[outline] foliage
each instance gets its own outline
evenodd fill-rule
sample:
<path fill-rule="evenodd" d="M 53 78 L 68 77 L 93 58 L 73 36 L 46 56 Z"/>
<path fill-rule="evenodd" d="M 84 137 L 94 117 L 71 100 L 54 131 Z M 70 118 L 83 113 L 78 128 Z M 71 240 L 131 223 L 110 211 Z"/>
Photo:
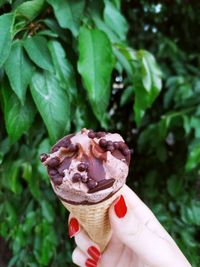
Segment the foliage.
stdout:
<path fill-rule="evenodd" d="M 171 4 L 169 0 L 162 3 L 155 1 L 128 1 L 113 0 L 95 1 L 83 0 L 71 1 L 33 0 L 29 1 L 17 0 L 0 0 L 0 7 L 0 107 L 2 118 L 0 127 L 1 131 L 0 152 L 0 234 L 8 243 L 12 253 L 8 267 L 17 266 L 71 266 L 71 253 L 73 246 L 67 236 L 67 214 L 54 195 L 45 172 L 38 159 L 40 153 L 49 151 L 50 146 L 60 137 L 70 132 L 76 131 L 84 127 L 120 132 L 134 150 L 128 183 L 153 210 L 161 222 L 175 239 L 194 267 L 200 264 L 199 248 L 200 203 L 198 197 L 200 154 L 200 132 L 199 128 L 200 118 L 200 82 L 198 40 L 198 15 L 199 1 L 184 5 L 178 0 Z M 180 24 L 180 17 L 184 17 L 184 21 Z"/>

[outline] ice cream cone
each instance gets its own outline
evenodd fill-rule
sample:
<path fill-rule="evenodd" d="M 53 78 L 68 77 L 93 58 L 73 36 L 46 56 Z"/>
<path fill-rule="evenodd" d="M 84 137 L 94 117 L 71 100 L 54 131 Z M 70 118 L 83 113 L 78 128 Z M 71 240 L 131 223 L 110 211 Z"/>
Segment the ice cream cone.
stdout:
<path fill-rule="evenodd" d="M 112 232 L 109 220 L 108 210 L 112 202 L 119 196 L 124 185 L 128 174 L 130 159 L 130 150 L 120 135 L 116 133 L 96 132 L 84 128 L 80 132 L 66 136 L 59 140 L 52 148 L 49 154 L 43 153 L 40 158 L 43 164 L 47 167 L 47 171 L 50 178 L 51 184 L 54 191 L 65 207 L 68 210 L 77 218 L 80 224 L 94 242 L 98 244 L 101 251 L 105 249 L 111 237 Z"/>
<path fill-rule="evenodd" d="M 113 196 L 106 200 L 97 204 L 89 205 L 74 205 L 61 201 L 67 210 L 71 212 L 73 216 L 75 216 L 78 220 L 80 224 L 89 236 L 93 242 L 94 242 L 99 245 L 101 252 L 103 252 L 110 240 L 111 236 L 111 227 L 110 225 L 108 212 L 109 208 L 113 202 L 120 194 L 122 190 L 121 188 L 120 190 L 113 195 Z"/>

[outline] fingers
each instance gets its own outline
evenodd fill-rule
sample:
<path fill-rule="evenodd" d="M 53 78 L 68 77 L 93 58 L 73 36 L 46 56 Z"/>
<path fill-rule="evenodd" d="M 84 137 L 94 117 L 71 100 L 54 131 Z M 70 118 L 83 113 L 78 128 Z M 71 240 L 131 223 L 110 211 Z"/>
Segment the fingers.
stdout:
<path fill-rule="evenodd" d="M 81 267 L 95 267 L 97 266 L 97 262 L 90 258 L 87 258 L 87 257 L 84 252 L 82 252 L 77 246 L 73 252 L 72 257 L 72 261 L 77 265 Z"/>
<path fill-rule="evenodd" d="M 99 262 L 101 255 L 98 245 L 91 241 L 90 239 L 84 231 L 80 226 L 78 220 L 70 214 L 68 223 L 69 225 L 69 233 L 70 237 L 74 237 L 77 245 L 77 248 L 74 250 L 72 258 L 74 263 L 80 266 L 92 267 L 96 267 L 98 262 Z"/>
<path fill-rule="evenodd" d="M 126 188 L 124 192 L 124 197 L 122 196 L 112 205 L 109 212 L 110 218 L 111 226 L 113 230 L 121 241 L 130 248 L 140 257 L 142 261 L 148 265 L 156 267 L 162 266 L 163 267 L 175 266 L 174 264 L 176 261 L 176 266 L 189 266 L 187 265 L 183 265 L 184 261 L 183 255 L 167 240 L 159 236 L 149 229 L 145 224 L 146 220 L 155 219 L 152 214 L 136 195 L 131 196 L 129 191 Z M 137 211 L 135 214 L 135 209 L 137 209 Z M 139 208 L 142 210 L 138 211 L 138 209 Z"/>
<path fill-rule="evenodd" d="M 77 265 L 83 267 L 81 266 L 85 266 L 85 263 L 87 259 L 86 255 L 77 247 L 76 247 L 73 252 L 72 257 L 72 261 Z"/>
<path fill-rule="evenodd" d="M 96 244 L 90 240 L 86 233 L 82 230 L 75 236 L 75 241 L 77 245 L 81 250 L 85 252 L 87 256 L 91 258 L 97 262 L 98 262 L 101 256 L 100 250 L 97 244 Z"/>

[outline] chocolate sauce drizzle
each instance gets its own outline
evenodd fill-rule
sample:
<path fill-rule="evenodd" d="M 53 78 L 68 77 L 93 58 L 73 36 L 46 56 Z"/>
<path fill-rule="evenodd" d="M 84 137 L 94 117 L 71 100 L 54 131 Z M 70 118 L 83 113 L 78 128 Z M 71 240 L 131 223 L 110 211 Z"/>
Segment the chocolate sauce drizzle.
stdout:
<path fill-rule="evenodd" d="M 88 193 L 94 193 L 98 191 L 106 189 L 112 186 L 115 181 L 115 178 L 107 179 L 105 178 L 106 176 L 105 170 L 103 166 L 103 161 L 107 161 L 107 153 L 109 150 L 111 154 L 118 159 L 124 161 L 128 166 L 130 162 L 130 151 L 125 143 L 121 141 L 117 142 L 108 141 L 103 138 L 107 134 L 104 132 L 95 132 L 91 129 L 88 133 L 88 136 L 91 140 L 91 144 L 89 150 L 89 155 L 84 153 L 84 150 L 80 144 L 72 145 L 71 138 L 75 135 L 73 134 L 66 136 L 57 142 L 51 149 L 51 154 L 59 150 L 59 154 L 61 153 L 62 157 L 62 161 L 59 157 L 49 158 L 50 156 L 44 153 L 40 156 L 41 161 L 47 165 L 48 175 L 56 187 L 62 184 L 63 178 L 65 175 L 64 171 L 69 169 L 71 163 L 74 158 L 78 159 L 80 162 L 77 167 L 77 173 L 74 174 L 71 181 L 75 183 L 82 182 L 86 184 L 88 188 Z M 97 142 L 95 140 L 97 139 L 101 139 Z"/>

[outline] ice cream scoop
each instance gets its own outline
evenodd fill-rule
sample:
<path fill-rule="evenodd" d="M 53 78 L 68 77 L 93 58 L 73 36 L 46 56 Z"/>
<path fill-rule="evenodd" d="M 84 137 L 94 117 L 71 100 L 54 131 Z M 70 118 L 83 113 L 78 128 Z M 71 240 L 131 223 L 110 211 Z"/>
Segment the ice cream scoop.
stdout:
<path fill-rule="evenodd" d="M 123 186 L 126 180 L 128 173 L 128 168 L 130 161 L 130 150 L 120 135 L 116 133 L 96 132 L 84 128 L 80 132 L 66 136 L 57 142 L 52 148 L 51 153 L 47 154 L 42 154 L 40 158 L 42 162 L 47 168 L 48 173 L 53 188 L 56 194 L 62 201 L 75 205 L 87 205 L 96 204 L 109 198 Z"/>

